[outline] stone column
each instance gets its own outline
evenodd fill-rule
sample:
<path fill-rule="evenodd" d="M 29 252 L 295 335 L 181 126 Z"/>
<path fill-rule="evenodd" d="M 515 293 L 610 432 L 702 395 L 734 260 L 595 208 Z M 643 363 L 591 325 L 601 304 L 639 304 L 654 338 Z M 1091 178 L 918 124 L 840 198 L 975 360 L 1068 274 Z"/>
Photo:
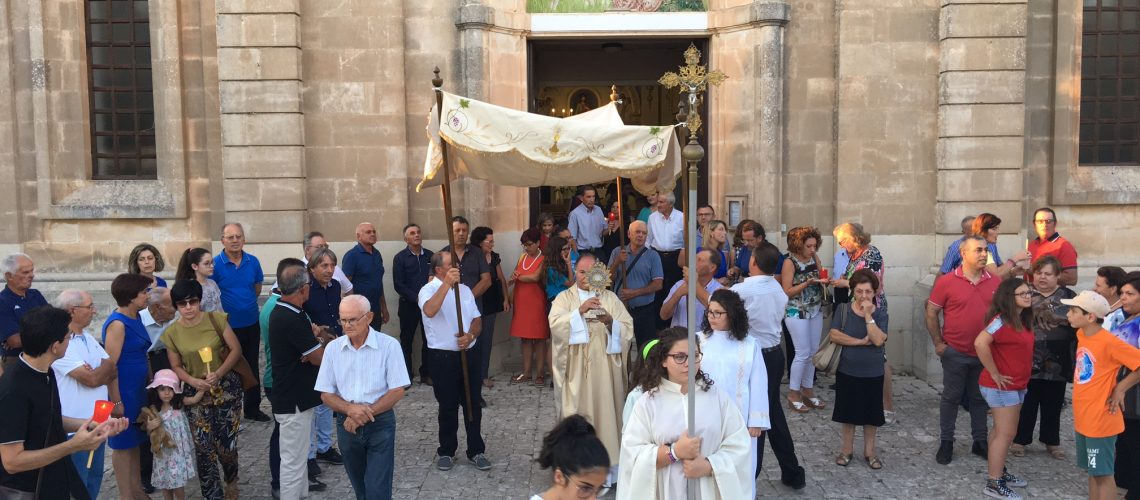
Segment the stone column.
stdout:
<path fill-rule="evenodd" d="M 304 231 L 306 210 L 303 117 L 301 107 L 301 89 L 300 8 L 298 0 L 217 0 L 218 21 L 217 26 L 219 78 L 223 153 L 225 220 L 244 223 L 250 243 L 295 243 Z"/>
<path fill-rule="evenodd" d="M 753 110 L 756 136 L 757 166 L 756 175 L 750 177 L 750 192 L 756 203 L 751 213 L 763 221 L 784 222 L 783 215 L 785 122 L 785 30 L 790 18 L 790 8 L 785 2 L 758 2 L 751 5 L 753 23 L 759 23 L 753 54 L 757 73 L 754 78 L 756 99 Z M 767 229 L 770 241 L 782 241 L 779 224 Z"/>

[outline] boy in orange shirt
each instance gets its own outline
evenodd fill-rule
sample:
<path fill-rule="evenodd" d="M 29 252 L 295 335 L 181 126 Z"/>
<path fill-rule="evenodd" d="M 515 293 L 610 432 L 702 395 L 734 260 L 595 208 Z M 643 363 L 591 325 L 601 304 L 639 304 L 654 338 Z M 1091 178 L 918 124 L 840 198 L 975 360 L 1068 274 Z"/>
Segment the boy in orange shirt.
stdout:
<path fill-rule="evenodd" d="M 1089 499 L 1116 499 L 1116 489 L 1113 476 L 1115 467 L 1115 441 L 1124 428 L 1122 405 L 1126 391 L 1140 381 L 1140 350 L 1130 346 L 1101 327 L 1102 318 L 1110 311 L 1110 306 L 1102 296 L 1091 291 L 1084 291 L 1072 299 L 1062 299 L 1061 303 L 1070 306 L 1067 316 L 1070 325 L 1078 330 L 1073 395 L 1074 422 L 1078 465 L 1089 474 Z M 1117 383 L 1117 375 L 1123 365 L 1134 371 Z"/>

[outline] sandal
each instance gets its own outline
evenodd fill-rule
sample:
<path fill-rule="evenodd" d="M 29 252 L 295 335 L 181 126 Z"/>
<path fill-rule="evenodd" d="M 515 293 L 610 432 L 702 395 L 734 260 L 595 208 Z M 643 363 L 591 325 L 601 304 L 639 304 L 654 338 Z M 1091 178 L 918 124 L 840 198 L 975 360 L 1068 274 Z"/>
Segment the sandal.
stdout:
<path fill-rule="evenodd" d="M 809 397 L 804 400 L 804 403 L 811 408 L 820 409 L 824 409 L 826 406 L 826 404 L 816 397 Z"/>
<path fill-rule="evenodd" d="M 800 401 L 795 401 L 788 399 L 788 405 L 789 409 L 798 413 L 807 413 L 811 410 L 804 402 Z"/>
<path fill-rule="evenodd" d="M 530 376 L 525 373 L 520 373 L 511 379 L 511 384 L 515 384 L 528 382 L 530 380 Z"/>
<path fill-rule="evenodd" d="M 541 387 L 546 385 L 545 380 L 543 375 L 539 375 L 535 377 L 534 381 L 534 385 L 537 386 Z"/>
<path fill-rule="evenodd" d="M 865 456 L 865 459 L 869 466 L 873 470 L 878 470 L 882 469 L 883 465 L 880 459 L 876 456 L 871 457 Z"/>
<path fill-rule="evenodd" d="M 854 455 L 850 454 L 845 454 L 839 453 L 835 460 L 836 465 L 846 467 L 851 461 Z"/>
<path fill-rule="evenodd" d="M 1012 444 L 1009 449 L 1010 455 L 1017 457 L 1024 457 L 1026 453 L 1026 449 L 1024 445 L 1016 444 Z"/>
<path fill-rule="evenodd" d="M 1046 445 L 1047 451 L 1052 458 L 1059 460 L 1065 460 L 1066 456 L 1063 450 L 1058 446 Z"/>

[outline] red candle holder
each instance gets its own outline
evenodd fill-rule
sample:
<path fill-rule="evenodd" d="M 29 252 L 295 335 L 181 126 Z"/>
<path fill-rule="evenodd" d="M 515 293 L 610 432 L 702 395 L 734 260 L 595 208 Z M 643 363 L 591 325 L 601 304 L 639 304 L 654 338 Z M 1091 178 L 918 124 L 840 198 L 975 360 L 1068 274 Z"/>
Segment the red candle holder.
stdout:
<path fill-rule="evenodd" d="M 824 280 L 828 280 L 829 278 L 829 274 L 828 269 L 824 268 L 821 268 L 819 272 L 820 278 L 820 279 Z"/>
<path fill-rule="evenodd" d="M 101 424 L 107 421 L 111 414 L 115 405 L 114 403 L 104 400 L 97 400 L 94 405 L 94 409 L 91 421 L 97 424 Z M 93 457 L 95 450 L 90 450 L 86 466 L 90 469 L 93 461 Z"/>

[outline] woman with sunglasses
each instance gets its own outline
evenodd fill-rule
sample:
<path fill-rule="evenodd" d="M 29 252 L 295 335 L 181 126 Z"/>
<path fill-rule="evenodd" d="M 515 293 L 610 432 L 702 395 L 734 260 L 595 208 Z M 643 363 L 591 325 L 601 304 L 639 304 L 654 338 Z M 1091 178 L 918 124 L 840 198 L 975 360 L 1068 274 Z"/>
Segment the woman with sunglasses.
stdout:
<path fill-rule="evenodd" d="M 675 326 L 663 331 L 658 343 L 651 347 L 645 361 L 646 367 L 635 382 L 646 393 L 635 405 L 629 423 L 623 430 L 617 499 L 682 499 L 686 497 L 686 479 L 698 479 L 699 499 L 745 499 L 753 489 L 750 462 L 749 434 L 742 417 L 731 396 L 716 389 L 708 375 L 700 371 L 701 351 L 696 349 L 696 359 L 688 359 L 688 331 Z M 687 431 L 687 395 L 690 390 L 696 390 L 696 435 L 690 436 Z M 689 370 L 696 370 L 696 387 L 688 387 Z"/>
<path fill-rule="evenodd" d="M 180 316 L 160 338 L 167 348 L 171 368 L 186 385 L 187 397 L 202 391 L 208 391 L 200 403 L 189 408 L 189 423 L 195 444 L 197 469 L 203 498 L 210 500 L 237 498 L 238 463 L 237 438 L 243 400 L 243 392 L 239 375 L 232 370 L 242 355 L 241 347 L 233 331 L 228 325 L 226 313 L 201 311 L 202 286 L 195 280 L 179 280 L 171 288 L 171 298 Z M 202 348 L 210 347 L 211 359 L 208 363 L 203 359 Z M 227 349 L 228 353 L 223 358 L 222 353 Z"/>
<path fill-rule="evenodd" d="M 111 401 L 121 403 L 122 415 L 134 423 L 147 399 L 145 388 L 149 374 L 146 354 L 152 343 L 145 327 L 139 318 L 139 311 L 147 307 L 148 296 L 146 290 L 152 286 L 154 278 L 139 274 L 119 274 L 112 282 L 111 293 L 118 307 L 109 315 L 102 328 L 102 336 L 109 363 L 116 364 L 117 378 L 108 384 L 108 393 Z M 132 426 L 120 434 L 109 439 L 108 445 L 112 450 L 112 464 L 121 498 L 148 498 L 142 489 L 139 446 L 145 442 L 146 436 L 138 426 Z"/>
<path fill-rule="evenodd" d="M 575 414 L 567 417 L 557 424 L 544 438 L 540 453 L 536 461 L 542 469 L 553 469 L 553 485 L 542 494 L 533 495 L 530 500 L 553 500 L 594 499 L 605 493 L 602 486 L 610 467 L 609 455 L 601 440 L 596 436 L 594 428 L 585 417 Z"/>
<path fill-rule="evenodd" d="M 985 329 L 978 334 L 974 343 L 978 358 L 984 368 L 978 380 L 980 390 L 991 410 L 994 428 L 989 432 L 988 453 L 988 479 L 983 492 L 986 496 L 1019 500 L 1022 496 L 1012 491 L 1009 487 L 1025 487 L 1027 482 L 1007 472 L 1005 466 L 1008 451 L 1017 429 L 1021 406 L 1025 399 L 1029 379 L 1032 371 L 1035 337 L 1034 330 L 1033 292 L 1021 278 L 1010 278 L 1002 282 L 994 293 L 987 317 L 991 318 Z"/>
<path fill-rule="evenodd" d="M 752 477 L 755 477 L 758 438 L 764 430 L 771 428 L 767 390 L 767 374 L 761 350 L 754 337 L 748 335 L 748 317 L 743 302 L 737 293 L 728 289 L 721 289 L 714 292 L 710 298 L 702 325 L 701 349 L 706 355 L 703 360 L 702 368 L 721 391 L 734 400 L 746 424 L 751 441 L 750 457 Z M 748 498 L 754 498 L 756 492 L 752 491 Z"/>

